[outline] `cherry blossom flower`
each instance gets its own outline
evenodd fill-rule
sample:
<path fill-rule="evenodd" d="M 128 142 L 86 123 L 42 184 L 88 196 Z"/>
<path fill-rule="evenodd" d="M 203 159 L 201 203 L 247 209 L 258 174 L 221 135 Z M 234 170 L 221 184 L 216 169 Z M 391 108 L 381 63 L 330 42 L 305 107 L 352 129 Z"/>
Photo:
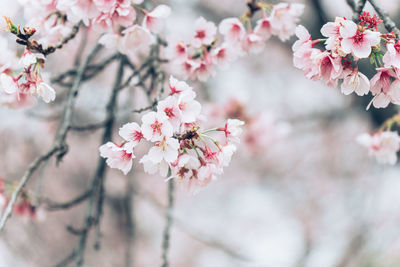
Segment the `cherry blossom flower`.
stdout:
<path fill-rule="evenodd" d="M 163 20 L 169 16 L 171 12 L 171 8 L 165 5 L 160 5 L 156 7 L 152 10 L 153 11 L 147 12 L 145 10 L 145 16 L 143 20 L 143 27 L 144 27 L 155 33 L 160 33 L 162 30 L 164 25 L 164 21 Z"/>
<path fill-rule="evenodd" d="M 325 46 L 327 50 L 331 50 L 335 54 L 340 54 L 341 56 L 345 56 L 345 52 L 341 52 L 340 42 L 342 38 L 340 34 L 340 30 L 343 26 L 343 21 L 344 23 L 345 19 L 341 17 L 336 17 L 334 22 L 329 22 L 323 25 L 321 29 L 321 34 L 326 37 L 328 37 L 328 38 L 325 43 Z"/>
<path fill-rule="evenodd" d="M 195 47 L 201 47 L 201 45 L 210 45 L 214 40 L 214 39 L 217 29 L 214 23 L 212 22 L 207 21 L 202 17 L 200 17 L 196 20 L 195 25 L 195 34 L 193 38 L 193 42 L 192 42 Z"/>
<path fill-rule="evenodd" d="M 31 93 L 34 95 L 40 96 L 43 100 L 44 102 L 48 103 L 55 100 L 56 96 L 56 92 L 55 91 L 51 86 L 44 82 L 39 82 L 39 84 L 35 87 L 31 87 Z"/>
<path fill-rule="evenodd" d="M 125 175 L 131 170 L 132 166 L 132 159 L 136 157 L 132 154 L 134 153 L 129 153 L 122 147 L 118 146 L 111 142 L 109 142 L 99 147 L 100 154 L 102 157 L 107 159 L 106 162 L 111 168 L 116 168 L 121 170 Z"/>
<path fill-rule="evenodd" d="M 178 80 L 171 75 L 169 81 L 169 87 L 171 91 L 170 91 L 169 95 L 179 94 L 186 91 L 191 91 L 193 90 L 186 82 Z"/>
<path fill-rule="evenodd" d="M 143 136 L 146 140 L 154 142 L 162 140 L 163 136 L 170 137 L 173 135 L 173 128 L 168 121 L 169 117 L 163 112 L 149 112 L 142 117 L 142 123 L 143 123 L 141 127 Z"/>
<path fill-rule="evenodd" d="M 117 29 L 117 26 L 129 27 L 133 24 L 136 17 L 136 11 L 131 5 L 129 0 L 107 1 L 103 1 L 95 0 L 96 6 L 100 9 L 102 13 L 93 20 L 93 24 L 94 28 L 101 31 L 108 29 Z"/>
<path fill-rule="evenodd" d="M 325 51 L 319 55 L 320 61 L 320 66 L 319 71 L 321 79 L 329 86 L 334 87 L 336 87 L 338 80 L 338 79 L 341 75 L 343 70 L 343 67 L 341 62 L 341 58 L 339 57 L 334 58 L 329 52 Z"/>
<path fill-rule="evenodd" d="M 32 64 L 36 64 L 38 60 L 43 60 L 44 62 L 45 58 L 44 55 L 39 53 L 33 53 L 28 50 L 25 50 L 24 54 L 21 57 L 19 63 L 22 67 L 26 68 L 32 65 Z"/>
<path fill-rule="evenodd" d="M 394 165 L 397 160 L 397 153 L 400 149 L 400 138 L 397 132 L 389 131 L 382 131 L 384 132 L 379 132 L 372 135 L 366 133 L 359 136 L 357 140 L 362 146 L 367 147 L 370 155 L 375 157 L 378 163 L 383 164 L 387 164 Z"/>
<path fill-rule="evenodd" d="M 142 164 L 143 164 L 144 170 L 146 173 L 151 174 L 155 174 L 158 172 L 162 177 L 166 177 L 168 174 L 169 165 L 168 164 L 165 160 L 160 161 L 162 162 L 154 163 L 154 162 L 149 155 L 144 155 L 139 162 Z"/>
<path fill-rule="evenodd" d="M 146 29 L 142 27 L 137 25 L 133 25 L 133 26 L 128 28 L 123 31 L 122 32 L 123 37 L 121 38 L 120 51 L 122 53 L 126 54 L 130 52 L 131 51 L 138 51 L 147 50 L 151 44 L 153 44 L 155 40 L 154 36 Z"/>
<path fill-rule="evenodd" d="M 226 69 L 230 64 L 231 63 L 237 59 L 238 55 L 233 47 L 227 44 L 228 43 L 224 43 L 220 46 L 213 50 L 211 55 L 212 57 L 212 62 L 216 65 L 222 69 Z"/>
<path fill-rule="evenodd" d="M 373 106 L 376 108 L 383 108 L 388 107 L 389 103 L 400 104 L 400 82 L 397 78 L 391 85 L 391 78 L 396 77 L 394 73 L 391 69 L 381 68 L 383 69 L 377 69 L 378 73 L 371 79 L 371 93 L 375 96 L 372 100 Z M 368 105 L 367 109 L 370 107 Z"/>
<path fill-rule="evenodd" d="M 177 42 L 176 44 L 168 47 L 167 53 L 167 57 L 177 63 L 181 63 L 185 61 L 188 57 L 187 46 L 184 42 Z"/>
<path fill-rule="evenodd" d="M 298 22 L 299 18 L 298 18 L 303 12 L 304 8 L 304 4 L 294 4 L 280 3 L 276 5 L 275 4 L 272 10 L 269 19 L 271 26 L 271 33 L 279 37 L 283 41 L 288 40 L 294 32 L 296 27 L 296 23 Z"/>
<path fill-rule="evenodd" d="M 257 21 L 257 23 L 254 29 L 254 33 L 261 37 L 263 40 L 264 41 L 268 40 L 270 38 L 271 34 L 271 23 L 269 18 L 265 17 Z"/>
<path fill-rule="evenodd" d="M 236 142 L 239 143 L 240 141 L 238 137 L 242 132 L 243 131 L 241 127 L 242 126 L 244 125 L 244 122 L 240 120 L 236 119 L 228 119 L 224 127 L 219 128 L 220 131 L 224 131 L 225 133 L 225 137 L 230 141 Z"/>
<path fill-rule="evenodd" d="M 178 154 L 178 150 L 180 146 L 178 141 L 177 139 L 168 137 L 168 138 L 164 136 L 163 139 L 158 142 L 151 148 L 150 149 L 148 155 L 150 160 L 154 163 L 160 163 L 164 159 L 167 163 L 171 163 L 177 160 Z"/>
<path fill-rule="evenodd" d="M 312 48 L 312 42 L 311 37 L 308 31 L 304 26 L 300 25 L 299 25 L 296 27 L 295 34 L 298 38 L 294 44 L 293 43 L 292 49 L 295 54 L 302 49 L 307 49 Z"/>
<path fill-rule="evenodd" d="M 179 98 L 172 95 L 166 98 L 158 103 L 157 108 L 157 110 L 164 112 L 168 117 L 168 121 L 170 122 L 174 129 L 178 129 L 181 123 L 181 111 L 179 108 L 178 99 Z"/>
<path fill-rule="evenodd" d="M 249 33 L 246 37 L 246 38 L 243 45 L 244 50 L 249 52 L 255 54 L 262 52 L 265 46 L 264 40 L 258 35 L 254 33 Z"/>
<path fill-rule="evenodd" d="M 368 79 L 365 75 L 361 73 L 357 70 L 353 70 L 346 76 L 344 78 L 343 82 L 341 86 L 341 92 L 346 95 L 348 95 L 354 92 L 358 95 L 361 96 L 369 93 L 370 83 Z"/>
<path fill-rule="evenodd" d="M 141 131 L 141 127 L 136 123 L 135 122 L 131 122 L 124 125 L 119 129 L 119 135 L 127 141 L 129 142 L 129 146 L 134 147 L 143 139 L 143 135 Z"/>
<path fill-rule="evenodd" d="M 223 20 L 222 20 L 220 24 L 219 25 L 219 31 L 223 36 L 224 34 L 225 41 L 232 44 L 236 44 L 241 42 L 244 38 L 246 34 L 245 28 L 244 27 L 240 20 L 236 18 L 227 18 Z"/>
<path fill-rule="evenodd" d="M 14 81 L 13 77 L 4 73 L 3 73 L 1 74 L 0 75 L 0 84 L 5 93 L 11 94 L 15 93 L 19 91 L 18 84 Z"/>
<path fill-rule="evenodd" d="M 385 67 L 393 67 L 400 68 L 400 45 L 399 43 L 393 44 L 392 42 L 388 42 L 386 46 L 387 50 L 382 59 L 383 62 Z"/>
<path fill-rule="evenodd" d="M 357 24 L 349 20 L 342 21 L 343 27 L 340 28 L 340 35 L 342 36 L 341 45 L 342 51 L 347 54 L 352 53 L 355 57 L 360 58 L 367 58 L 371 53 L 371 47 L 380 44 L 380 32 L 374 32 L 369 30 L 361 31 L 358 29 Z"/>
<path fill-rule="evenodd" d="M 184 91 L 179 95 L 178 106 L 181 113 L 181 119 L 183 123 L 188 123 L 195 122 L 201 111 L 201 106 L 199 102 L 193 99 L 197 96 L 196 95 L 195 92 L 191 90 L 187 90 L 185 91 Z"/>

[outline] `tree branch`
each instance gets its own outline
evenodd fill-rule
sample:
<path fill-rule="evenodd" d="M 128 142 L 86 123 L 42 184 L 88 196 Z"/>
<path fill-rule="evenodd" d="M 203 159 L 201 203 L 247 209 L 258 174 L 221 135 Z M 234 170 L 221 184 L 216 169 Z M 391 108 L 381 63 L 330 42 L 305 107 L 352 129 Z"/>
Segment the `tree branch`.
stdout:
<path fill-rule="evenodd" d="M 73 85 L 69 90 L 66 103 L 61 121 L 58 128 L 53 146 L 49 150 L 49 151 L 38 157 L 31 163 L 28 169 L 20 180 L 17 186 L 13 192 L 10 200 L 0 220 L 0 232 L 2 231 L 8 219 L 11 215 L 14 206 L 20 193 L 28 181 L 41 164 L 47 161 L 55 154 L 58 162 L 67 152 L 67 145 L 65 141 L 71 122 L 72 111 L 79 88 L 82 80 L 83 74 L 87 67 L 101 47 L 101 45 L 97 44 L 88 56 L 84 63 L 79 68 Z"/>
<path fill-rule="evenodd" d="M 169 179 L 168 184 L 168 206 L 166 214 L 166 223 L 163 234 L 162 249 L 162 267 L 168 267 L 169 265 L 168 259 L 168 255 L 170 240 L 170 231 L 172 224 L 173 221 L 172 214 L 174 199 L 174 181 L 173 179 Z"/>
<path fill-rule="evenodd" d="M 390 18 L 386 11 L 381 8 L 376 2 L 375 0 L 368 0 L 369 2 L 373 7 L 379 16 L 383 21 L 384 25 L 388 32 L 392 32 L 393 31 L 398 37 L 400 36 L 400 32 L 396 25 Z"/>

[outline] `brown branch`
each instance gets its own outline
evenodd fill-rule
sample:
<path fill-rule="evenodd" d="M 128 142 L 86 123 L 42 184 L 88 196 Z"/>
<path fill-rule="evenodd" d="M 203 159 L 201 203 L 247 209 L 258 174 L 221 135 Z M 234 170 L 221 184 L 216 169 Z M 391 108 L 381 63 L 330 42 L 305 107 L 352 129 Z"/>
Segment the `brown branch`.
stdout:
<path fill-rule="evenodd" d="M 61 48 L 71 40 L 75 38 L 78 32 L 80 27 L 84 23 L 80 22 L 75 25 L 72 28 L 71 32 L 66 36 L 61 39 L 60 42 L 55 45 L 50 45 L 49 47 L 45 48 L 34 40 L 33 41 L 29 40 L 30 38 L 33 34 L 31 34 L 27 35 L 19 31 L 19 34 L 15 33 L 18 39 L 16 41 L 18 44 L 26 46 L 31 52 L 40 53 L 46 56 L 50 54 L 55 52 L 56 50 Z"/>
<path fill-rule="evenodd" d="M 383 21 L 385 27 L 388 32 L 394 32 L 397 36 L 398 37 L 400 36 L 400 32 L 395 23 L 390 18 L 386 11 L 381 8 L 376 2 L 375 0 L 368 0 L 369 2 L 373 7 L 379 16 Z"/>
<path fill-rule="evenodd" d="M 84 255 L 89 232 L 93 225 L 99 225 L 103 210 L 104 192 L 104 182 L 106 170 L 106 163 L 105 159 L 99 156 L 97 168 L 92 183 L 92 193 L 89 198 L 84 225 L 78 246 L 75 251 L 76 266 L 79 267 L 83 265 Z M 117 98 L 120 91 L 121 90 L 120 85 L 122 81 L 124 65 L 124 57 L 122 57 L 117 73 L 117 75 L 109 101 L 106 107 L 106 119 L 107 123 L 101 141 L 102 145 L 111 139 L 112 139 L 112 133 L 114 124 L 117 105 Z M 94 210 L 96 204 L 96 210 Z"/>
<path fill-rule="evenodd" d="M 51 211 L 59 210 L 64 209 L 68 209 L 77 205 L 81 203 L 89 197 L 92 191 L 90 189 L 79 196 L 69 201 L 61 203 L 55 202 L 49 199 L 48 199 L 45 201 L 47 205 L 47 209 Z"/>
<path fill-rule="evenodd" d="M 83 74 L 88 65 L 99 50 L 101 45 L 97 44 L 88 56 L 83 64 L 78 68 L 78 72 L 73 84 L 68 93 L 67 99 L 62 118 L 58 128 L 53 146 L 45 153 L 34 160 L 30 165 L 28 169 L 20 180 L 17 186 L 13 192 L 10 200 L 0 220 L 0 232 L 2 231 L 8 219 L 11 215 L 15 204 L 20 193 L 34 173 L 39 168 L 42 163 L 47 162 L 55 154 L 58 162 L 67 152 L 67 145 L 65 141 L 71 122 L 72 111 L 80 85 L 82 80 Z"/>
<path fill-rule="evenodd" d="M 168 257 L 168 253 L 170 245 L 170 232 L 173 220 L 172 215 L 173 206 L 174 200 L 174 181 L 175 180 L 171 179 L 168 182 L 168 206 L 166 214 L 166 224 L 163 232 L 162 249 L 162 267 L 167 267 L 169 266 Z M 170 172 L 169 170 L 169 174 L 170 176 Z"/>

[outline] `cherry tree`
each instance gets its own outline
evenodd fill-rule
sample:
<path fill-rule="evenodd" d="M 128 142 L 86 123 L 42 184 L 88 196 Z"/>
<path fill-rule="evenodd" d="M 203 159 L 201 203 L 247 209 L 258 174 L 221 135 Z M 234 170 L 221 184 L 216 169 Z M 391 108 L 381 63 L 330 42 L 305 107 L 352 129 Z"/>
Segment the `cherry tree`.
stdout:
<path fill-rule="evenodd" d="M 241 59 L 266 53 L 266 43 L 272 40 L 282 46 L 294 35 L 298 38 L 292 45 L 294 67 L 303 71 L 306 78 L 315 81 L 319 80 L 345 95 L 372 96 L 366 109 L 381 109 L 400 104 L 400 49 L 399 32 L 394 23 L 380 6 L 373 0 L 347 1 L 354 13 L 352 18 L 338 17 L 322 26 L 320 39 L 313 39 L 306 27 L 301 25 L 304 3 L 271 3 L 255 0 L 243 1 L 241 16 L 224 18 L 220 21 L 211 21 L 199 15 L 189 26 L 191 34 L 188 38 L 170 38 L 165 28 L 174 11 L 168 3 L 158 4 L 154 1 L 132 0 L 20 0 L 16 4 L 24 14 L 4 14 L 4 31 L 0 36 L 0 104 L 18 113 L 38 109 L 45 109 L 45 116 L 55 121 L 53 143 L 43 148 L 22 172 L 19 180 L 15 183 L 7 177 L 0 178 L 0 232 L 6 231 L 11 216 L 31 220 L 45 220 L 45 210 L 67 210 L 86 202 L 86 212 L 79 227 L 68 226 L 67 230 L 79 239 L 76 245 L 57 266 L 65 266 L 73 262 L 77 266 L 84 266 L 90 235 L 94 235 L 96 249 L 101 245 L 101 224 L 104 214 L 107 187 L 106 178 L 111 168 L 127 176 L 140 171 L 159 177 L 159 183 L 165 185 L 168 197 L 165 209 L 165 225 L 162 235 L 162 267 L 170 266 L 169 253 L 172 226 L 175 221 L 174 212 L 175 197 L 177 188 L 194 197 L 206 190 L 230 168 L 230 162 L 241 151 L 256 158 L 289 134 L 292 128 L 288 122 L 279 120 L 267 112 L 256 113 L 246 109 L 245 100 L 238 98 L 232 98 L 219 105 L 212 102 L 202 86 L 211 78 L 236 64 L 241 64 Z M 78 195 L 65 202 L 54 201 L 26 185 L 54 162 L 58 167 L 74 148 L 71 133 L 77 132 L 89 140 L 98 129 L 102 132 L 96 151 L 90 154 L 90 158 L 97 158 L 97 165 L 90 172 L 92 176 L 89 186 Z M 400 147 L 400 137 L 395 129 L 400 126 L 400 115 L 396 114 L 386 120 L 374 134 L 360 133 L 356 140 L 378 163 L 395 165 Z M 113 83 L 107 92 L 107 101 L 102 109 L 104 117 L 99 119 L 95 110 L 80 114 L 78 105 L 86 84 L 95 89 L 97 82 L 106 84 L 110 79 Z M 371 79 L 358 68 L 361 61 L 370 61 L 376 72 Z M 138 191 L 131 183 L 126 197 L 128 201 Z M 367 1 L 374 7 L 376 15 L 363 10 Z M 92 89 L 90 99 L 106 92 Z M 83 116 L 97 118 L 92 124 L 82 120 Z M 83 144 L 77 147 L 83 151 L 90 149 Z M 134 104 L 138 89 L 141 99 Z M 387 31 L 381 32 L 382 24 Z"/>

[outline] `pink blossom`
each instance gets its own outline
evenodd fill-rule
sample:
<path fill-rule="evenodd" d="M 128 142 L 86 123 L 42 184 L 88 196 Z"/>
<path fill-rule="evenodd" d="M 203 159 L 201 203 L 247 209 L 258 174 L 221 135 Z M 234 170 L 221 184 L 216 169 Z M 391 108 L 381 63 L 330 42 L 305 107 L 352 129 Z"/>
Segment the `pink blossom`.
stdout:
<path fill-rule="evenodd" d="M 168 17 L 169 16 L 171 12 L 171 8 L 165 5 L 159 5 L 149 12 L 145 12 L 145 16 L 143 20 L 143 27 L 144 27 L 155 33 L 159 33 L 162 31 L 164 24 L 164 19 Z"/>
<path fill-rule="evenodd" d="M 390 42 L 386 44 L 387 50 L 382 59 L 385 67 L 393 67 L 400 68 L 400 43 L 394 44 Z"/>
<path fill-rule="evenodd" d="M 193 71 L 193 73 L 198 79 L 199 80 L 204 82 L 207 81 L 210 76 L 214 76 L 215 74 L 215 72 L 212 65 L 211 64 L 206 62 L 203 60 L 204 61 L 200 61 L 196 68 Z"/>
<path fill-rule="evenodd" d="M 21 57 L 19 63 L 22 67 L 26 68 L 32 65 L 32 64 L 36 64 L 39 59 L 44 61 L 45 59 L 44 55 L 39 53 L 33 53 L 28 50 L 25 50 L 25 51 Z"/>
<path fill-rule="evenodd" d="M 116 168 L 121 170 L 125 175 L 131 170 L 132 166 L 132 159 L 136 157 L 132 154 L 134 153 L 129 153 L 122 147 L 118 146 L 111 142 L 109 142 L 99 147 L 99 151 L 100 149 L 100 154 L 102 157 L 107 159 L 106 162 L 111 168 Z"/>
<path fill-rule="evenodd" d="M 196 121 L 198 116 L 200 115 L 201 110 L 201 106 L 199 102 L 193 99 L 197 96 L 193 90 L 186 90 L 179 95 L 178 104 L 179 109 L 181 113 L 181 121 L 184 123 L 191 123 Z"/>
<path fill-rule="evenodd" d="M 51 86 L 46 83 L 42 81 L 35 86 L 37 87 L 32 86 L 31 89 L 31 94 L 39 96 L 43 99 L 44 102 L 48 103 L 55 100 L 56 96 L 56 92 L 55 91 Z"/>
<path fill-rule="evenodd" d="M 315 48 L 308 48 L 304 46 L 305 47 L 301 47 L 294 53 L 293 62 L 295 67 L 303 70 L 303 71 L 305 75 L 308 79 L 316 80 L 320 78 L 320 70 L 321 54 L 324 53 L 320 50 Z"/>
<path fill-rule="evenodd" d="M 312 48 L 312 42 L 311 37 L 308 31 L 304 26 L 300 25 L 299 24 L 296 28 L 295 33 L 298 38 L 298 40 L 293 44 L 292 49 L 294 53 L 295 53 L 301 50 L 301 49 L 305 49 Z"/>
<path fill-rule="evenodd" d="M 119 134 L 124 140 L 128 141 L 130 145 L 132 148 L 136 146 L 143 138 L 143 135 L 141 131 L 141 127 L 136 123 L 135 122 L 131 122 L 124 125 L 119 129 Z"/>
<path fill-rule="evenodd" d="M 331 50 L 334 54 L 339 54 L 343 56 L 345 55 L 341 50 L 340 45 L 340 41 L 342 38 L 340 34 L 340 30 L 343 25 L 343 21 L 344 23 L 345 19 L 341 17 L 336 17 L 334 22 L 329 22 L 323 25 L 321 29 L 321 34 L 326 37 L 328 37 L 328 38 L 325 42 L 325 46 L 327 50 Z"/>
<path fill-rule="evenodd" d="M 264 18 L 258 20 L 257 23 L 257 24 L 254 29 L 254 33 L 261 37 L 264 41 L 268 40 L 270 38 L 271 34 L 271 23 L 269 19 L 269 18 L 264 17 Z"/>
<path fill-rule="evenodd" d="M 182 42 L 179 42 L 169 47 L 167 52 L 168 58 L 172 60 L 177 63 L 181 63 L 185 61 L 187 58 L 188 57 L 187 46 L 186 44 Z"/>
<path fill-rule="evenodd" d="M 89 25 L 89 20 L 95 18 L 100 14 L 100 10 L 97 7 L 95 0 L 59 0 L 57 4 L 57 8 L 58 10 L 66 12 L 69 21 L 76 23 L 81 20 L 86 24 L 84 25 Z"/>
<path fill-rule="evenodd" d="M 383 108 L 388 107 L 389 103 L 400 104 L 400 82 L 397 78 L 391 85 L 390 83 L 391 77 L 395 76 L 394 72 L 390 69 L 378 69 L 378 73 L 371 79 L 371 93 L 375 96 L 372 100 L 373 106 L 376 108 Z M 369 105 L 367 108 L 368 109 Z"/>
<path fill-rule="evenodd" d="M 133 25 L 133 26 L 126 29 L 122 32 L 123 36 L 121 39 L 120 52 L 125 54 L 129 54 L 130 51 L 138 51 L 147 50 L 151 44 L 153 44 L 155 40 L 154 36 L 146 29 L 142 27 L 137 25 Z"/>
<path fill-rule="evenodd" d="M 139 162 L 142 164 L 143 164 L 144 170 L 146 173 L 151 174 L 155 174 L 158 172 L 162 177 L 166 177 L 168 174 L 169 165 L 168 164 L 165 160 L 160 161 L 162 162 L 154 163 L 153 161 L 149 155 L 144 155 Z"/>
<path fill-rule="evenodd" d="M 343 84 L 342 82 L 341 88 L 341 92 L 346 95 L 348 95 L 354 92 L 358 95 L 361 96 L 369 93 L 370 83 L 368 79 L 365 75 L 361 73 L 357 70 L 353 70 L 351 73 L 344 77 Z"/>
<path fill-rule="evenodd" d="M 223 20 L 222 20 L 220 24 L 219 25 L 219 31 L 223 36 L 224 34 L 225 41 L 232 44 L 236 44 L 242 41 L 246 35 L 246 31 L 243 25 L 239 19 L 235 18 L 227 18 Z"/>
<path fill-rule="evenodd" d="M 179 94 L 186 91 L 191 91 L 193 90 L 186 82 L 178 80 L 171 75 L 169 81 L 169 85 L 170 91 L 169 95 Z"/>
<path fill-rule="evenodd" d="M 240 142 L 239 137 L 243 130 L 243 129 L 240 127 L 244 125 L 244 122 L 240 120 L 236 119 L 228 119 L 224 127 L 219 128 L 220 131 L 224 131 L 225 132 L 225 136 L 229 142 L 230 141 L 231 141 L 239 143 Z"/>
<path fill-rule="evenodd" d="M 5 93 L 10 94 L 11 94 L 15 93 L 19 91 L 18 84 L 15 82 L 13 77 L 4 73 L 0 74 L 0 84 Z"/>
<path fill-rule="evenodd" d="M 382 131 L 384 132 L 379 132 L 372 135 L 366 133 L 359 136 L 357 140 L 361 145 L 368 148 L 370 156 L 374 156 L 378 162 L 378 163 L 383 164 L 387 164 L 394 165 L 397 160 L 397 153 L 400 149 L 400 138 L 397 132 L 387 131 Z"/>
<path fill-rule="evenodd" d="M 152 111 L 146 114 L 142 118 L 142 128 L 141 126 L 143 136 L 146 140 L 154 142 L 162 140 L 163 136 L 170 137 L 173 135 L 173 128 L 168 121 L 168 116 L 163 112 L 157 112 L 157 113 Z"/>
<path fill-rule="evenodd" d="M 245 42 L 244 40 L 243 48 L 244 50 L 249 52 L 255 54 L 262 52 L 265 46 L 265 44 L 263 38 L 258 35 L 254 33 L 249 33 L 246 37 Z"/>
<path fill-rule="evenodd" d="M 222 166 L 228 166 L 231 160 L 233 154 L 237 149 L 235 145 L 231 144 L 226 144 L 226 145 L 221 147 L 221 150 L 219 154 L 218 153 L 219 162 L 221 162 Z"/>
<path fill-rule="evenodd" d="M 148 155 L 150 160 L 154 163 L 160 163 L 164 159 L 167 163 L 171 163 L 177 160 L 178 154 L 178 150 L 180 146 L 178 141 L 177 139 L 168 137 L 168 138 L 164 136 L 162 140 L 158 141 L 152 148 L 150 148 Z"/>
<path fill-rule="evenodd" d="M 223 43 L 222 45 L 214 49 L 213 50 L 211 54 L 212 60 L 213 63 L 223 69 L 226 69 L 230 64 L 231 63 L 236 60 L 238 55 L 235 51 L 235 48 L 231 47 L 227 43 Z"/>
<path fill-rule="evenodd" d="M 214 23 L 212 22 L 207 21 L 202 17 L 200 17 L 196 20 L 195 25 L 195 33 L 194 35 L 192 44 L 196 47 L 200 47 L 203 45 L 210 45 L 214 40 L 214 39 L 217 29 Z"/>
<path fill-rule="evenodd" d="M 341 61 L 341 57 L 338 57 L 334 58 L 329 52 L 325 51 L 319 55 L 320 59 L 320 66 L 319 70 L 321 79 L 329 86 L 334 87 L 337 85 L 338 79 L 342 73 L 343 69 L 343 67 Z"/>
<path fill-rule="evenodd" d="M 97 7 L 103 12 L 93 20 L 93 25 L 95 29 L 101 30 L 105 30 L 109 28 L 115 30 L 120 26 L 127 27 L 131 26 L 134 22 L 136 15 L 135 9 L 131 6 L 130 1 L 126 0 L 111 1 L 95 0 Z"/>
<path fill-rule="evenodd" d="M 171 95 L 166 98 L 158 103 L 157 108 L 158 111 L 163 112 L 168 116 L 168 121 L 170 122 L 174 129 L 178 129 L 181 123 L 181 111 L 179 108 L 178 97 Z"/>
<path fill-rule="evenodd" d="M 299 21 L 299 17 L 303 12 L 304 8 L 304 4 L 295 4 L 279 3 L 273 7 L 269 20 L 271 24 L 271 33 L 279 37 L 283 41 L 288 40 L 294 33 L 296 27 L 296 23 Z"/>
<path fill-rule="evenodd" d="M 366 58 L 370 56 L 372 46 L 377 46 L 380 42 L 380 32 L 374 32 L 369 30 L 361 31 L 358 29 L 357 24 L 349 20 L 342 21 L 343 27 L 340 28 L 340 33 L 343 38 L 341 41 L 341 47 L 343 52 L 347 54 L 352 53 L 355 57 L 360 58 Z"/>

